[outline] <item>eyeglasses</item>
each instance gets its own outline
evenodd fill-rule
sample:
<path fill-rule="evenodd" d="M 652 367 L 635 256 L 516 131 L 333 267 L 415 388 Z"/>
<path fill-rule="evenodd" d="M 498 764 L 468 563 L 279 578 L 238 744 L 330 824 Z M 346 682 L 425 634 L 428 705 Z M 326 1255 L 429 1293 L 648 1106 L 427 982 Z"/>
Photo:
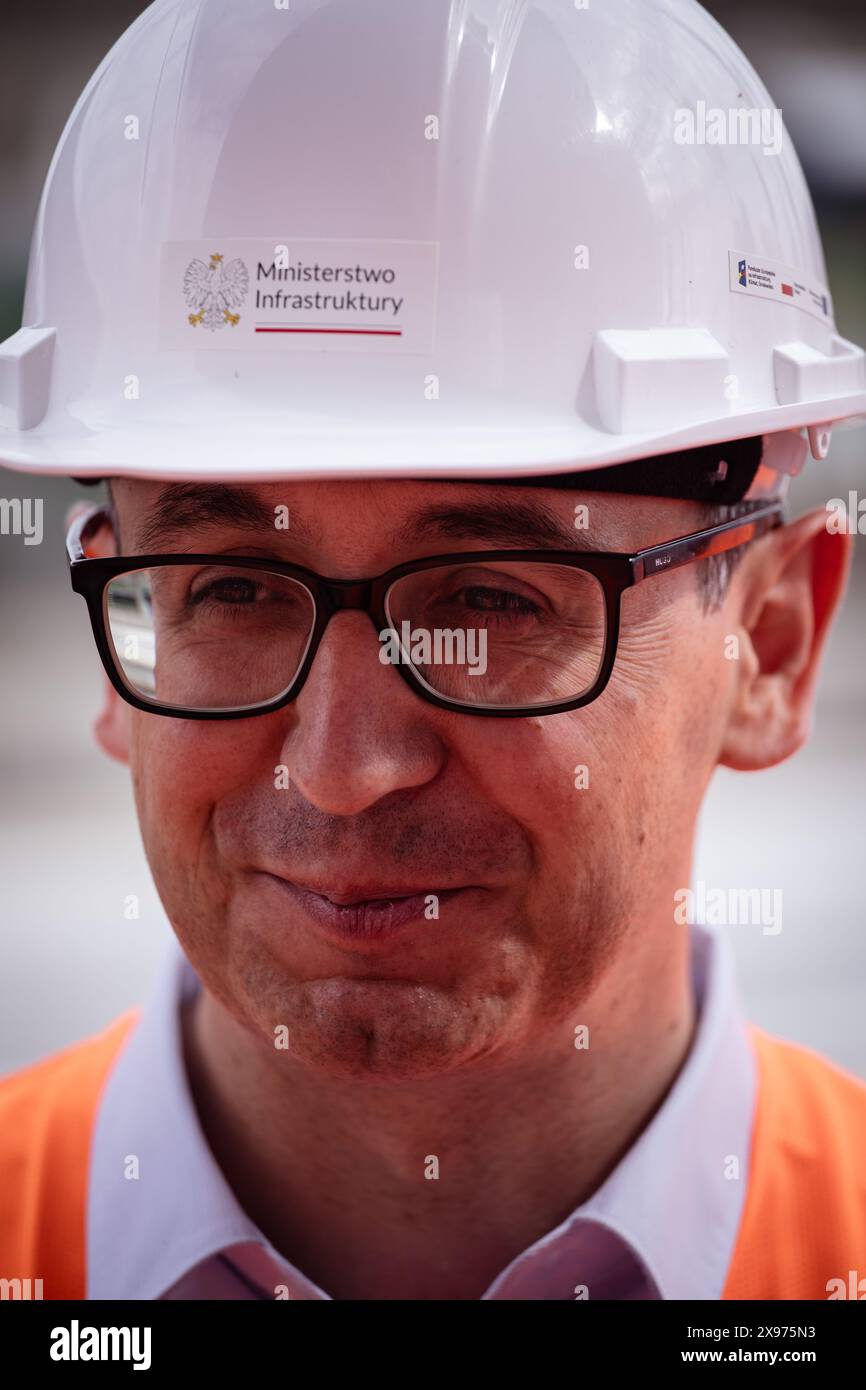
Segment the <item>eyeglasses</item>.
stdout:
<path fill-rule="evenodd" d="M 758 507 L 744 517 L 630 554 L 549 550 L 478 550 L 426 557 L 397 566 L 378 576 L 354 580 L 330 579 L 296 565 L 255 557 L 178 553 L 88 559 L 86 540 L 110 520 L 107 508 L 95 508 L 72 523 L 67 539 L 72 588 L 86 599 L 96 644 L 109 679 L 120 696 L 139 710 L 180 719 L 237 719 L 270 713 L 291 703 L 302 690 L 329 622 L 336 613 L 353 609 L 368 614 L 379 636 L 379 659 L 395 669 L 420 697 L 436 706 L 479 716 L 512 717 L 554 714 L 583 707 L 602 694 L 612 672 L 617 648 L 622 592 L 647 579 L 747 543 L 784 522 L 779 502 Z"/>

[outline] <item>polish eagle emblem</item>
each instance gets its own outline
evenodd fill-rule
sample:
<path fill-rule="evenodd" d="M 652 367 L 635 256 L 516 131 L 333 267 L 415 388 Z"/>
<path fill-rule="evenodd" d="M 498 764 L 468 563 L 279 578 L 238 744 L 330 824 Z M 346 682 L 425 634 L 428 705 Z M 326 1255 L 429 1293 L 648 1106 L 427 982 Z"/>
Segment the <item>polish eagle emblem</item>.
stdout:
<path fill-rule="evenodd" d="M 222 253 L 212 253 L 208 264 L 200 259 L 193 259 L 185 271 L 183 285 L 186 302 L 194 312 L 188 314 L 188 322 L 194 327 L 201 324 L 212 332 L 230 323 L 234 328 L 241 316 L 232 310 L 238 309 L 243 303 L 249 287 L 249 276 L 245 264 L 238 258 L 226 262 Z"/>

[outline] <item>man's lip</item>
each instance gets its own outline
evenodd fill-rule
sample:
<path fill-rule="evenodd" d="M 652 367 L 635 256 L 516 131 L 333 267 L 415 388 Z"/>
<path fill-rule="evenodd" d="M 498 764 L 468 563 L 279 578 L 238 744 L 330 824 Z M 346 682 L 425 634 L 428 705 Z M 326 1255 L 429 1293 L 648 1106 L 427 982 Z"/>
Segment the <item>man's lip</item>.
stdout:
<path fill-rule="evenodd" d="M 339 906 L 355 906 L 367 903 L 379 903 L 457 891 L 463 884 L 450 887 L 425 885 L 395 887 L 390 885 L 342 886 L 338 888 L 306 883 L 277 874 L 269 875 L 302 893 L 314 894 Z"/>
<path fill-rule="evenodd" d="M 427 885 L 421 889 L 408 889 L 404 884 L 397 893 L 391 886 L 387 890 L 380 884 L 325 889 L 320 885 L 314 888 L 264 870 L 264 877 L 270 880 L 300 908 L 308 919 L 316 923 L 330 937 L 373 948 L 377 942 L 385 942 L 402 930 L 421 923 L 433 929 L 439 918 L 439 907 L 463 892 L 470 891 L 474 885 L 446 889 Z M 431 900 L 435 900 L 435 911 L 430 912 Z"/>

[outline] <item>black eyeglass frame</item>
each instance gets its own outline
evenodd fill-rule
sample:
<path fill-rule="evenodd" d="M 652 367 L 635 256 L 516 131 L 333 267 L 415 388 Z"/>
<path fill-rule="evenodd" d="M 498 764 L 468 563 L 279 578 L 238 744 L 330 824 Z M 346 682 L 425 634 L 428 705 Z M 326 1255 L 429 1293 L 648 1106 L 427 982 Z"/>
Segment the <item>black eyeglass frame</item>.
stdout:
<path fill-rule="evenodd" d="M 732 550 L 784 524 L 784 504 L 778 501 L 758 507 L 744 516 L 631 553 L 537 549 L 485 549 L 428 556 L 402 563 L 375 577 L 351 580 L 327 578 L 303 567 L 266 558 L 204 553 L 176 553 L 88 558 L 84 543 L 88 532 L 111 520 L 109 509 L 98 505 L 71 522 L 66 542 L 72 589 L 85 599 L 98 652 L 107 675 L 117 693 L 131 705 L 147 713 L 176 718 L 214 720 L 247 718 L 272 713 L 292 703 L 303 688 L 329 621 L 338 611 L 366 611 L 378 632 L 393 629 L 385 607 L 390 586 L 406 575 L 449 564 L 472 562 L 528 562 L 562 564 L 594 575 L 603 592 L 606 616 L 605 649 L 594 682 L 582 695 L 565 700 L 527 706 L 489 707 L 451 699 L 432 690 L 409 663 L 397 663 L 396 670 L 418 696 L 437 707 L 480 717 L 516 718 L 568 712 L 588 705 L 603 692 L 613 671 L 619 638 L 621 597 L 627 588 L 695 561 Z M 305 654 L 290 686 L 275 699 L 249 707 L 209 710 L 163 705 L 142 698 L 123 680 L 107 630 L 104 602 L 106 584 L 121 575 L 162 565 L 216 564 L 277 574 L 301 583 L 314 598 L 314 619 Z"/>

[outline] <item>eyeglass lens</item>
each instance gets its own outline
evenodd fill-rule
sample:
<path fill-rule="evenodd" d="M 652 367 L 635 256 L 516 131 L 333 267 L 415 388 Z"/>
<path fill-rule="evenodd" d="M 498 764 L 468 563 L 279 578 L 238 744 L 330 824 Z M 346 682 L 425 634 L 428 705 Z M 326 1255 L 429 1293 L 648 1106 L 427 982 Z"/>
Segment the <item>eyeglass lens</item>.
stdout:
<path fill-rule="evenodd" d="M 594 575 L 570 566 L 532 561 L 454 561 L 405 574 L 390 586 L 384 604 L 389 627 L 379 633 L 379 660 L 407 665 L 416 680 L 441 697 L 461 704 L 494 708 L 523 707 L 575 699 L 593 686 L 606 649 L 606 609 L 603 589 Z M 304 583 L 276 573 L 219 562 L 155 566 L 120 575 L 108 582 L 104 595 L 106 630 L 115 664 L 127 686 L 143 700 L 203 712 L 250 708 L 273 702 L 290 690 L 307 653 L 315 624 L 315 599 Z"/>

